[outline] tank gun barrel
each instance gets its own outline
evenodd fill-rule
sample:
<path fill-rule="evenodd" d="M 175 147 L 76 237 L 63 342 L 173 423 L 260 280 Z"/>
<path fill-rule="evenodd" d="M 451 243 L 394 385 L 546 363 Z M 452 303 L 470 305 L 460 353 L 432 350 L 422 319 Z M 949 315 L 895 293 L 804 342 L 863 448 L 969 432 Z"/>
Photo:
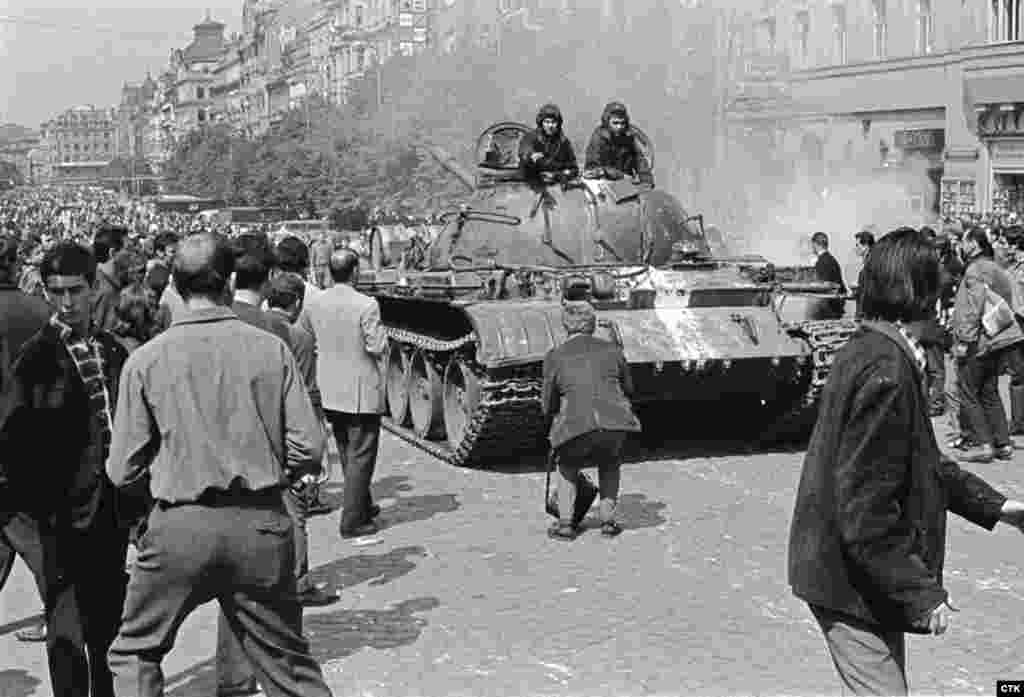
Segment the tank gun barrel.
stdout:
<path fill-rule="evenodd" d="M 439 146 L 429 144 L 425 144 L 421 147 L 428 152 L 442 167 L 456 177 L 472 191 L 476 189 L 476 184 L 475 177 L 451 154 Z"/>

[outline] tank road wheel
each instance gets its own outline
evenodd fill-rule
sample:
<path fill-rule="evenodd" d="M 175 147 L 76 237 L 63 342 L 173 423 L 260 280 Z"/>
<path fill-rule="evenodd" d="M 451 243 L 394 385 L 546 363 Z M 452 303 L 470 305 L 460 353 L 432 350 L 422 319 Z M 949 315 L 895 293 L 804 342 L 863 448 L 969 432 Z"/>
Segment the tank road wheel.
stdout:
<path fill-rule="evenodd" d="M 442 379 L 433 365 L 421 351 L 417 351 L 412 357 L 409 376 L 409 407 L 414 431 L 421 437 L 436 440 L 444 434 L 443 411 L 443 388 Z"/>
<path fill-rule="evenodd" d="M 410 385 L 409 374 L 410 360 L 408 351 L 399 344 L 392 341 L 388 351 L 386 367 L 386 392 L 389 414 L 394 423 L 399 426 L 407 426 L 409 421 L 409 403 Z"/>
<path fill-rule="evenodd" d="M 461 359 L 453 358 L 447 365 L 444 382 L 444 392 L 443 415 L 449 446 L 455 448 L 462 442 L 473 415 L 480 401 L 480 390 L 479 379 Z"/>

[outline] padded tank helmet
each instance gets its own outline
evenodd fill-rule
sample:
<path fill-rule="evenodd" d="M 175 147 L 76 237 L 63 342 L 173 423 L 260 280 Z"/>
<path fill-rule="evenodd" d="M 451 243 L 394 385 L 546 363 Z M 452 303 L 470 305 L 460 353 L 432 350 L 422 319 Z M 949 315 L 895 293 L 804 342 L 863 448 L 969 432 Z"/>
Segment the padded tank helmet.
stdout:
<path fill-rule="evenodd" d="M 538 112 L 536 118 L 536 125 L 538 129 L 540 129 L 544 120 L 548 118 L 553 118 L 556 122 L 559 130 L 561 130 L 563 123 L 563 116 L 558 106 L 550 103 L 541 107 Z"/>

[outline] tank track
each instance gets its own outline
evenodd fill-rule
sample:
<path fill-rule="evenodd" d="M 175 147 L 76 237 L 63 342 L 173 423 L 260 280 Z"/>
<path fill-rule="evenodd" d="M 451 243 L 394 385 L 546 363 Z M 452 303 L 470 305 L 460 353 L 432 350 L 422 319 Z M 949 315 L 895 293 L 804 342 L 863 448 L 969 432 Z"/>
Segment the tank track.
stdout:
<path fill-rule="evenodd" d="M 777 420 L 767 436 L 762 440 L 770 440 L 776 436 L 807 430 L 813 425 L 820 399 L 835 357 L 841 348 L 855 332 L 859 325 L 854 320 L 809 320 L 792 324 L 788 328 L 791 333 L 807 342 L 809 346 L 810 374 L 806 389 L 802 398 L 795 403 Z"/>
<path fill-rule="evenodd" d="M 479 381 L 480 401 L 468 421 L 462 440 L 458 443 L 429 440 L 420 436 L 412 429 L 396 423 L 389 417 L 383 418 L 383 425 L 400 438 L 442 460 L 457 466 L 473 466 L 501 460 L 507 461 L 522 451 L 536 451 L 543 441 L 546 425 L 540 406 L 542 380 L 539 374 L 518 374 L 506 379 L 495 379 L 475 358 L 475 333 L 453 340 L 442 340 L 397 328 L 387 328 L 389 339 L 399 344 L 424 351 L 442 376 L 450 359 L 456 355 L 464 361 Z"/>

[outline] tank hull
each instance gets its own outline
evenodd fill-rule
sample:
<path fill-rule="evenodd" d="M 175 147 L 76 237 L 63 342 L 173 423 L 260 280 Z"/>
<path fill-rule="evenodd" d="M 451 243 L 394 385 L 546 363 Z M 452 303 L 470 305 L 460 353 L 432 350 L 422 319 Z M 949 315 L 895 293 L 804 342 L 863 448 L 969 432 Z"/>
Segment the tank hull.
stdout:
<path fill-rule="evenodd" d="M 389 427 L 441 458 L 458 465 L 482 466 L 545 450 L 547 422 L 540 405 L 544 354 L 568 338 L 561 324 L 561 303 L 545 300 L 448 302 L 381 295 L 382 321 L 388 329 L 397 374 L 388 378 L 407 384 L 407 393 L 421 396 L 419 409 L 414 396 L 408 413 L 389 404 Z M 622 346 L 636 388 L 632 399 L 638 406 L 662 404 L 671 411 L 696 407 L 725 415 L 761 416 L 767 425 L 779 416 L 807 407 L 807 396 L 815 373 L 812 351 L 805 339 L 784 329 L 770 307 L 663 307 L 647 309 L 599 309 L 597 335 Z"/>

